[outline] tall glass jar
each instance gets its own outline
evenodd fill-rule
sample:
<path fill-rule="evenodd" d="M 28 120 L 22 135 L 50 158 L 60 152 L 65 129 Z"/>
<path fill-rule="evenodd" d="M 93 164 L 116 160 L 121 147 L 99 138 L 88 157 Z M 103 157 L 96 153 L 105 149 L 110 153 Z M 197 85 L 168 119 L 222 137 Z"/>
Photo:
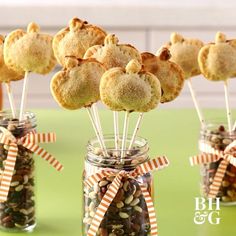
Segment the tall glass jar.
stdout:
<path fill-rule="evenodd" d="M 224 151 L 227 146 L 233 141 L 236 140 L 236 131 L 229 133 L 226 129 L 227 125 L 217 122 L 213 122 L 207 125 L 201 130 L 199 146 L 201 152 L 201 144 L 207 144 L 215 149 L 220 151 Z M 218 193 L 216 197 L 219 197 L 222 203 L 226 205 L 236 205 L 236 167 L 232 166 L 230 163 L 227 167 L 223 180 Z M 201 165 L 201 174 L 202 178 L 201 185 L 201 191 L 203 196 L 207 197 L 208 194 L 215 175 L 219 165 L 222 160 L 222 157 L 219 161 Z"/>
<path fill-rule="evenodd" d="M 35 220 L 34 177 L 34 171 L 35 167 L 34 164 L 33 153 L 27 149 L 20 145 L 18 145 L 18 150 L 14 173 L 12 179 L 9 192 L 8 197 L 6 202 L 0 203 L 0 229 L 7 231 L 32 231 L 36 224 Z M 0 132 L 7 132 L 7 130 L 16 138 L 20 138 L 24 136 L 29 132 L 35 130 L 36 126 L 36 119 L 34 114 L 29 112 L 24 114 L 24 119 L 20 123 L 18 119 L 13 119 L 10 112 L 0 112 Z M 0 179 L 1 181 L 1 176 L 4 170 L 5 161 L 7 157 L 9 146 L 0 143 Z"/>
<path fill-rule="evenodd" d="M 122 183 L 114 199 L 108 209 L 98 229 L 97 236 L 120 236 L 124 235 L 131 236 L 145 236 L 150 235 L 150 227 L 147 207 L 138 183 L 144 183 L 153 199 L 153 193 L 152 177 L 150 173 L 149 173 L 135 179 L 125 177 L 122 179 Z M 107 168 L 117 171 L 123 170 L 130 171 L 139 165 L 149 160 L 149 156 L 148 153 L 149 149 L 147 141 L 142 138 L 136 138 L 134 145 L 131 151 L 127 151 L 123 162 L 119 158 L 121 150 L 114 150 L 114 137 L 110 136 L 105 136 L 105 143 L 108 150 L 109 157 L 104 157 L 98 143 L 97 139 L 90 140 L 87 147 L 87 154 L 85 158 L 85 167 L 83 175 L 84 180 L 88 179 L 88 177 L 100 170 Z M 84 185 L 84 203 L 83 226 L 83 236 L 86 236 L 92 220 L 95 214 L 97 208 L 115 176 L 109 176 L 111 177 L 104 178 L 91 188 L 86 188 Z M 128 147 L 131 139 L 127 139 L 126 147 Z"/>

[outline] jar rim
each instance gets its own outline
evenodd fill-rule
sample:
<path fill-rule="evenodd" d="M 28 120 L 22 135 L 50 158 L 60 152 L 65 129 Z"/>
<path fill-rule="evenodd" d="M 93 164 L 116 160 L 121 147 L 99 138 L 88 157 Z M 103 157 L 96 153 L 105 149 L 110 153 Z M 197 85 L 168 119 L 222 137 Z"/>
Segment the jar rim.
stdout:
<path fill-rule="evenodd" d="M 204 126 L 201 127 L 200 134 L 203 135 L 210 135 L 217 134 L 222 136 L 231 138 L 236 139 L 236 130 L 229 132 L 228 128 L 228 124 L 227 121 L 219 119 L 220 118 L 216 118 L 214 119 L 208 120 L 206 121 Z M 222 125 L 222 130 L 220 130 L 220 128 Z"/>
<path fill-rule="evenodd" d="M 29 111 L 25 111 L 23 114 L 23 118 L 20 122 L 18 118 L 14 118 L 13 119 L 11 110 L 2 110 L 4 111 L 0 111 L 0 123 L 5 120 L 2 118 L 8 118 L 12 125 L 13 124 L 19 126 L 17 127 L 22 127 L 29 121 L 31 122 L 32 126 L 32 128 L 36 127 L 36 116 L 33 112 Z M 17 110 L 16 115 L 17 113 L 16 117 L 19 117 L 19 110 Z"/>
<path fill-rule="evenodd" d="M 141 137 L 136 137 L 134 144 L 131 149 L 126 148 L 125 150 L 120 149 L 115 149 L 114 135 L 110 134 L 106 135 L 104 135 L 104 140 L 105 144 L 111 142 L 113 146 L 109 148 L 106 144 L 108 154 L 110 154 L 109 156 L 105 156 L 102 154 L 102 150 L 99 145 L 99 143 L 96 137 L 91 138 L 88 142 L 87 146 L 87 150 L 88 152 L 86 158 L 88 161 L 96 165 L 99 165 L 107 167 L 119 169 L 124 168 L 133 168 L 149 159 L 148 153 L 149 149 L 148 143 L 146 139 Z M 128 135 L 127 138 L 127 145 L 128 147 L 132 137 L 132 136 Z M 121 160 L 120 155 L 123 150 L 125 152 L 125 156 Z M 98 154 L 95 149 L 100 149 L 100 153 Z M 122 140 L 122 136 L 120 135 L 119 137 L 121 141 Z"/>
<path fill-rule="evenodd" d="M 136 150 L 138 149 L 147 147 L 148 145 L 147 139 L 143 138 L 144 137 L 137 136 L 135 139 L 134 144 L 140 143 L 143 142 L 144 144 L 139 146 L 138 148 L 133 148 L 134 146 L 133 144 L 132 150 Z M 97 148 L 93 146 L 92 142 L 94 142 L 98 143 L 97 136 L 96 138 L 95 136 L 88 140 L 87 147 L 92 149 L 90 150 Z M 109 148 L 110 151 L 129 151 L 129 149 L 127 148 L 123 150 L 121 148 L 115 149 L 115 147 L 113 148 Z M 104 139 L 113 139 L 114 141 L 114 135 L 112 134 L 105 134 L 104 137 Z M 132 137 L 131 135 L 127 135 L 127 137 L 126 141 L 130 142 Z M 119 138 L 121 141 L 123 137 L 120 135 L 119 134 Z"/>

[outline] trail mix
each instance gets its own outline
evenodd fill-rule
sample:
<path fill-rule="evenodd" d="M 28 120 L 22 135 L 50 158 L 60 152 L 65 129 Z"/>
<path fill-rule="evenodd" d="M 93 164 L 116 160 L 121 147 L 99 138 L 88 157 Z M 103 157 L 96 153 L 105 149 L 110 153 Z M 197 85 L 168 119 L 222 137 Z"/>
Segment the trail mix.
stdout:
<path fill-rule="evenodd" d="M 14 174 L 12 180 L 10 189 L 7 201 L 3 203 L 0 203 L 0 228 L 5 229 L 10 229 L 14 230 L 21 229 L 27 229 L 31 226 L 33 227 L 35 224 L 35 211 L 34 188 L 34 164 L 33 153 L 22 146 L 18 144 L 18 151 Z M 1 126 L 7 129 L 17 138 L 22 136 L 29 131 L 29 127 L 18 126 L 16 118 L 12 120 L 6 119 L 1 121 Z M 0 144 L 0 179 L 4 169 L 5 161 L 7 157 L 9 146 Z"/>
<path fill-rule="evenodd" d="M 229 164 L 222 182 L 219 193 L 218 193 L 217 197 L 220 197 L 221 201 L 225 202 L 229 202 L 236 201 L 236 169 L 233 165 Z M 213 130 L 208 133 L 202 137 L 202 141 L 203 141 L 209 144 L 214 148 L 221 151 L 224 151 L 226 147 L 227 146 L 233 141 L 234 141 L 236 133 L 234 133 L 230 136 L 223 126 L 219 126 L 218 130 Z M 222 159 L 221 160 L 209 164 L 205 164 L 203 165 L 201 170 L 203 178 L 202 187 L 203 196 L 204 194 L 206 197 L 209 192 L 210 188 L 219 165 Z"/>
<path fill-rule="evenodd" d="M 136 180 L 128 178 L 123 178 L 122 183 L 118 192 L 116 196 L 107 211 L 101 223 L 97 236 L 117 236 L 121 235 L 128 236 L 144 236 L 149 235 L 150 227 L 148 213 L 146 204 L 141 192 L 141 190 Z M 85 215 L 83 221 L 86 226 L 86 232 L 87 232 L 93 217 L 94 217 L 96 210 L 108 188 L 115 176 L 104 178 L 96 185 L 90 189 L 85 189 L 84 195 L 85 209 Z M 150 194 L 151 194 L 151 179 L 150 174 L 147 174 L 138 181 L 144 182 Z"/>

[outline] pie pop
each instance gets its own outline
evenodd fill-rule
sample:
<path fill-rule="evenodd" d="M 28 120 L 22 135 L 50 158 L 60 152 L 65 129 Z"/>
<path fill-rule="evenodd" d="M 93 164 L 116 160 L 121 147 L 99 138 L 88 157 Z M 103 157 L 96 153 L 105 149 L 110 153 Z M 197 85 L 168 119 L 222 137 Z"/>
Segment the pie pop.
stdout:
<path fill-rule="evenodd" d="M 164 103 L 169 102 L 175 99 L 180 93 L 183 87 L 184 83 L 184 73 L 180 66 L 170 61 L 171 55 L 168 49 L 166 48 L 162 48 L 160 52 L 156 53 L 159 54 L 156 56 L 151 53 L 147 52 L 141 54 L 142 58 L 143 66 L 144 70 L 148 71 L 155 75 L 157 77 L 161 84 L 162 94 L 161 99 L 161 103 Z"/>
<path fill-rule="evenodd" d="M 30 23 L 27 28 L 27 32 L 21 29 L 16 30 L 12 32 L 6 37 L 4 45 L 4 57 L 6 65 L 13 70 L 19 73 L 25 73 L 20 112 L 19 119 L 22 120 L 25 107 L 27 93 L 28 87 L 28 73 L 31 72 L 42 74 L 46 74 L 50 72 L 54 67 L 56 63 L 52 48 L 52 37 L 47 34 L 42 34 L 38 31 L 40 30 L 38 25 L 34 23 Z"/>
<path fill-rule="evenodd" d="M 89 107 L 100 99 L 99 89 L 100 79 L 105 70 L 101 63 L 98 62 L 94 59 L 77 59 L 73 57 L 65 57 L 65 66 L 62 71 L 57 72 L 53 77 L 51 81 L 51 91 L 53 96 L 60 106 L 72 110 L 79 109 L 83 107 Z"/>
<path fill-rule="evenodd" d="M 101 77 L 105 71 L 105 69 L 103 65 L 94 59 L 77 59 L 74 57 L 65 57 L 65 65 L 63 69 L 54 75 L 51 81 L 51 91 L 54 98 L 60 106 L 70 110 L 74 110 L 82 108 L 86 108 L 88 112 L 91 121 L 97 137 L 103 151 L 104 155 L 108 156 L 104 142 L 102 134 L 98 121 L 97 113 L 93 113 L 91 108 L 93 104 L 100 100 L 99 86 Z"/>
<path fill-rule="evenodd" d="M 127 65 L 124 72 L 124 69 L 120 67 L 112 68 L 105 72 L 101 79 L 100 90 L 101 99 L 111 110 L 118 111 L 125 111 L 125 119 L 123 131 L 122 146 L 121 160 L 123 159 L 125 154 L 127 134 L 128 130 L 129 114 L 134 111 L 143 113 L 149 111 L 153 109 L 157 106 L 160 101 L 161 97 L 161 86 L 159 80 L 152 74 L 141 69 L 141 64 L 137 60 L 133 59 Z M 135 139 L 137 131 L 136 128 L 131 140 L 129 149 L 131 148 L 134 141 L 133 136 Z"/>
<path fill-rule="evenodd" d="M 10 83 L 11 81 L 15 81 L 20 80 L 24 78 L 24 74 L 23 73 L 19 73 L 7 67 L 4 60 L 3 50 L 4 42 L 4 38 L 1 34 L 0 36 L 0 80 L 1 82 L 6 84 L 6 87 L 10 105 L 12 113 L 13 118 L 16 118 L 16 111 L 15 104 L 11 90 Z"/>
<path fill-rule="evenodd" d="M 188 86 L 195 106 L 198 116 L 202 126 L 206 125 L 205 124 L 205 120 L 203 116 L 196 97 L 191 81 L 191 77 L 201 74 L 201 72 L 198 63 L 198 54 L 200 50 L 204 45 L 202 41 L 198 39 L 186 38 L 185 38 L 181 35 L 176 33 L 172 33 L 170 42 L 166 45 L 169 50 L 170 50 L 171 56 L 172 56 L 170 60 L 174 62 L 180 66 L 183 70 L 184 72 L 184 76 L 187 81 Z"/>
<path fill-rule="evenodd" d="M 215 43 L 211 43 L 206 45 L 200 50 L 198 58 L 200 68 L 202 72 L 206 79 L 213 81 L 223 81 L 224 85 L 225 98 L 227 114 L 228 126 L 229 132 L 233 131 L 232 130 L 232 124 L 231 111 L 229 103 L 229 98 L 228 87 L 227 82 L 230 77 L 234 77 L 236 73 L 236 40 L 226 40 L 226 36 L 222 33 L 218 32 L 215 37 Z"/>
<path fill-rule="evenodd" d="M 104 41 L 104 45 L 96 45 L 92 47 L 87 50 L 84 56 L 86 58 L 94 58 L 100 62 L 104 64 L 104 66 L 108 69 L 115 67 L 120 67 L 124 68 L 128 64 L 130 60 L 134 59 L 138 60 L 139 63 L 141 63 L 141 57 L 139 52 L 136 48 L 129 44 L 118 44 L 119 41 L 117 37 L 113 34 L 108 34 L 110 35 L 107 35 Z"/>
<path fill-rule="evenodd" d="M 83 21 L 77 18 L 73 18 L 69 23 L 69 27 L 67 27 L 61 30 L 54 36 L 53 41 L 53 49 L 56 57 L 59 64 L 64 65 L 66 56 L 74 56 L 77 58 L 83 58 L 84 55 L 87 49 L 94 45 L 99 45 L 103 43 L 106 36 L 106 32 L 100 28 L 94 25 L 89 24 L 85 21 Z"/>
<path fill-rule="evenodd" d="M 94 58 L 98 60 L 100 62 L 108 69 L 115 67 L 120 67 L 124 68 L 128 64 L 130 60 L 135 59 L 140 63 L 141 63 L 141 56 L 139 52 L 136 48 L 129 44 L 120 44 L 118 43 L 119 41 L 117 37 L 113 34 L 108 34 L 110 35 L 107 35 L 104 41 L 104 45 L 96 45 L 88 49 L 85 54 L 85 58 Z M 115 148 L 118 149 L 119 147 L 119 134 L 118 119 L 118 115 L 117 111 L 113 111 L 114 128 L 115 142 Z"/>

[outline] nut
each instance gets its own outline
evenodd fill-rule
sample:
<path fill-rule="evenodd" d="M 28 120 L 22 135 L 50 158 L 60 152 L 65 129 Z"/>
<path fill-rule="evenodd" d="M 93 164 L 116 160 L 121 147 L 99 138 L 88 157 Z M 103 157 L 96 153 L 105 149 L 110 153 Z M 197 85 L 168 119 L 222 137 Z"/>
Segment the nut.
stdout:
<path fill-rule="evenodd" d="M 117 209 L 118 208 L 122 208 L 124 205 L 125 204 L 121 201 L 117 203 L 116 204 Z"/>
<path fill-rule="evenodd" d="M 108 183 L 109 182 L 105 180 L 101 180 L 103 181 L 100 181 L 99 186 L 100 187 L 106 186 Z"/>
<path fill-rule="evenodd" d="M 20 192 L 23 188 L 25 186 L 22 185 L 18 185 L 15 189 L 16 192 Z"/>
<path fill-rule="evenodd" d="M 139 198 L 137 198 L 133 199 L 133 200 L 130 204 L 131 206 L 135 206 L 140 202 Z"/>
<path fill-rule="evenodd" d="M 140 212 L 141 213 L 142 212 L 142 208 L 138 206 L 134 206 L 134 210 Z"/>
<path fill-rule="evenodd" d="M 133 195 L 128 196 L 125 200 L 125 204 L 129 205 L 133 200 Z"/>
<path fill-rule="evenodd" d="M 124 219 L 129 218 L 129 215 L 127 213 L 123 212 L 119 212 L 119 216 Z"/>

